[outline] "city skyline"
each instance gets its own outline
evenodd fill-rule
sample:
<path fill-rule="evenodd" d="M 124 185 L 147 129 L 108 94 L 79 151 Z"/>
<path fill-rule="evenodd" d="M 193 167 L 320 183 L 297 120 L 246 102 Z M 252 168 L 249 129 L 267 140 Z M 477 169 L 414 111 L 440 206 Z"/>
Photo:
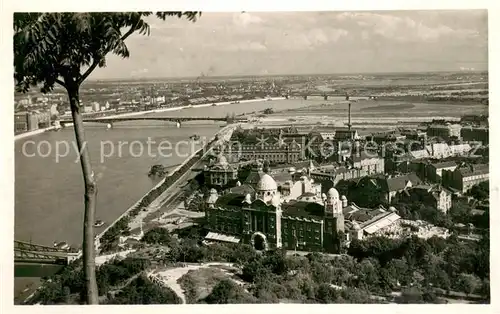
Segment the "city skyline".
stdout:
<path fill-rule="evenodd" d="M 487 10 L 437 11 L 428 11 L 305 12 L 217 13 L 204 13 L 196 23 L 174 19 L 165 21 L 150 19 L 151 36 L 134 35 L 127 42 L 130 52 L 130 58 L 123 60 L 115 56 L 108 56 L 107 67 L 98 70 L 91 76 L 91 80 L 132 78 L 137 79 L 224 76 L 335 74 L 408 72 L 487 71 Z"/>

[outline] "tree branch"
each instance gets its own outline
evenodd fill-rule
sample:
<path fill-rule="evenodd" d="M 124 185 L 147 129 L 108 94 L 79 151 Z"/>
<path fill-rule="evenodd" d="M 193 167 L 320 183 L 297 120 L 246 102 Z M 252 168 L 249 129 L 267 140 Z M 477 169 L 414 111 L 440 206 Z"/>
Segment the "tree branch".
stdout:
<path fill-rule="evenodd" d="M 90 74 L 97 66 L 99 63 L 100 59 L 94 59 L 92 64 L 87 70 L 80 78 L 78 81 L 79 84 L 81 84 Z M 106 53 L 107 55 L 107 52 Z"/>
<path fill-rule="evenodd" d="M 98 65 L 103 57 L 107 55 L 110 51 L 112 46 L 109 46 L 104 52 L 101 57 L 102 58 L 96 59 L 94 59 L 92 64 L 87 70 L 81 77 L 78 81 L 80 85 L 92 72 Z M 138 20 L 120 39 L 120 41 L 123 41 L 127 38 L 136 30 L 138 25 L 142 18 L 140 16 Z"/>
<path fill-rule="evenodd" d="M 56 80 L 54 81 L 63 87 L 66 88 L 66 84 L 62 81 L 58 79 L 54 79 Z"/>

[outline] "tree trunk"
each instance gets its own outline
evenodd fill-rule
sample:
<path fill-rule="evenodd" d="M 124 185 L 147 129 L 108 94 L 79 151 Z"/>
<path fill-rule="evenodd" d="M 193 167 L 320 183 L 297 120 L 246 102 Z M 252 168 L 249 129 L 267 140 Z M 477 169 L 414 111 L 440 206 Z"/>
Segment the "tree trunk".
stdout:
<path fill-rule="evenodd" d="M 87 304 L 98 304 L 98 295 L 96 279 L 95 262 L 95 249 L 94 226 L 96 206 L 97 187 L 92 168 L 84 132 L 83 121 L 80 111 L 79 96 L 79 86 L 70 86 L 67 88 L 74 125 L 75 136 L 80 154 L 80 158 L 85 188 L 84 198 L 85 202 L 83 237 L 83 257 L 85 288 L 85 293 Z"/>

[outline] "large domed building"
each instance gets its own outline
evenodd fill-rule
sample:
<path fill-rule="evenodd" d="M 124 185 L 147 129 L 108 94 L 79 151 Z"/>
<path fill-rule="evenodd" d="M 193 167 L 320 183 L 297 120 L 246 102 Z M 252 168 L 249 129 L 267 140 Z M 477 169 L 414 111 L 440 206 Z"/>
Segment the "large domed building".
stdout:
<path fill-rule="evenodd" d="M 307 176 L 303 175 L 295 182 L 291 182 L 293 188 L 287 191 L 286 196 L 280 193 L 277 182 L 270 174 L 261 172 L 253 185 L 253 193 L 235 193 L 231 191 L 244 191 L 240 188 L 229 191 L 219 196 L 213 192 L 207 200 L 206 218 L 209 232 L 206 240 L 216 240 L 225 239 L 230 242 L 251 244 L 255 249 L 262 250 L 277 248 L 283 248 L 291 250 L 338 252 L 344 226 L 344 217 L 342 213 L 342 202 L 336 189 L 330 189 L 326 195 L 322 195 L 320 186 L 316 186 Z"/>

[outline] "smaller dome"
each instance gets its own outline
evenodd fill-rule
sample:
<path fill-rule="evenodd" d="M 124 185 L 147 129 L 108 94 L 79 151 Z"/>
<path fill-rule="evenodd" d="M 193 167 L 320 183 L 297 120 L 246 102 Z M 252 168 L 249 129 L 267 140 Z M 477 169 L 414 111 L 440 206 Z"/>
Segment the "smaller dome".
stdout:
<path fill-rule="evenodd" d="M 251 196 L 250 194 L 246 194 L 245 198 L 243 202 L 249 204 L 251 204 L 252 200 L 251 202 Z"/>
<path fill-rule="evenodd" d="M 274 207 L 278 207 L 281 203 L 281 200 L 279 195 L 275 195 L 272 199 L 271 201 L 271 205 L 276 206 Z"/>
<path fill-rule="evenodd" d="M 269 175 L 267 174 L 263 174 L 265 175 L 262 175 L 258 183 L 257 184 L 257 190 L 260 191 L 266 191 L 277 190 L 277 184 L 275 180 Z"/>
<path fill-rule="evenodd" d="M 359 230 L 361 229 L 359 225 L 356 221 L 352 221 L 352 229 L 355 230 Z"/>
<path fill-rule="evenodd" d="M 219 154 L 217 158 L 216 164 L 219 165 L 223 165 L 223 166 L 228 164 L 227 160 L 225 156 L 221 154 Z"/>
<path fill-rule="evenodd" d="M 218 198 L 217 192 L 213 193 L 210 193 L 209 198 L 208 196 L 207 203 L 210 204 L 215 204 Z"/>
<path fill-rule="evenodd" d="M 330 197 L 334 197 L 338 198 L 339 196 L 339 195 L 338 191 L 334 188 L 333 187 L 329 189 L 327 193 L 327 196 Z"/>

